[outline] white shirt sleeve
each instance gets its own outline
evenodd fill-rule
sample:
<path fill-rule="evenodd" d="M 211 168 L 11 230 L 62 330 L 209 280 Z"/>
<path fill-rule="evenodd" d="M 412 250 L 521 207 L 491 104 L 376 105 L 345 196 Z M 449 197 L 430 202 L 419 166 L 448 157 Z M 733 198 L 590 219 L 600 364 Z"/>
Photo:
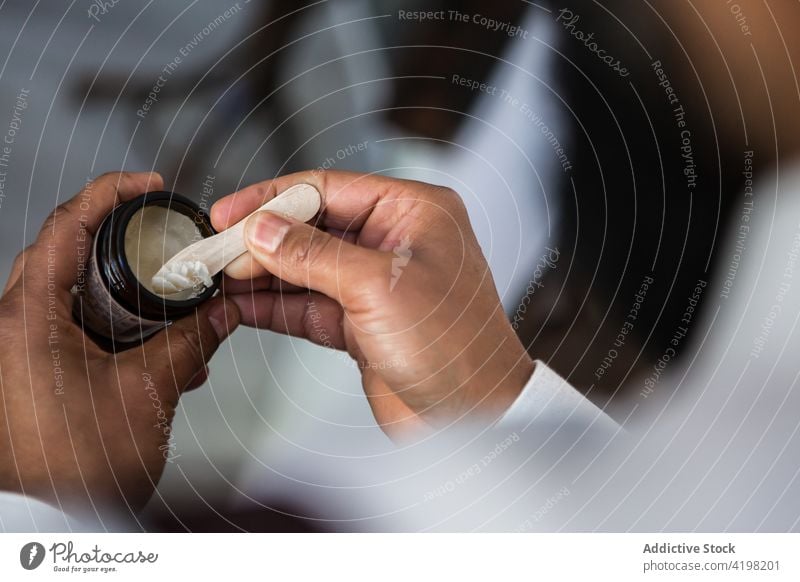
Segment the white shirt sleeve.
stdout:
<path fill-rule="evenodd" d="M 6 492 L 0 492 L 0 532 L 6 533 L 13 532 L 61 532 L 74 531 L 82 529 L 77 522 L 57 509 L 37 500 L 18 494 Z"/>
<path fill-rule="evenodd" d="M 537 360 L 531 377 L 519 396 L 498 422 L 498 426 L 521 426 L 526 427 L 537 422 L 546 422 L 550 426 L 568 425 L 599 429 L 612 434 L 623 431 L 619 425 L 543 362 Z"/>

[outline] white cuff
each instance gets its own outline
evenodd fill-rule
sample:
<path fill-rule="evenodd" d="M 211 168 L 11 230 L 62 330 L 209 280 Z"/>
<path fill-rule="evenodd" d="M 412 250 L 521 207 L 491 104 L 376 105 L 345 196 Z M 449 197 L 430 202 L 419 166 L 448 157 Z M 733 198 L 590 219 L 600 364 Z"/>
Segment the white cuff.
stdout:
<path fill-rule="evenodd" d="M 548 426 L 563 426 L 598 429 L 612 434 L 622 430 L 620 426 L 544 363 L 537 360 L 531 377 L 519 396 L 497 424 L 502 427 L 511 425 L 525 427 L 532 424 L 546 422 Z"/>

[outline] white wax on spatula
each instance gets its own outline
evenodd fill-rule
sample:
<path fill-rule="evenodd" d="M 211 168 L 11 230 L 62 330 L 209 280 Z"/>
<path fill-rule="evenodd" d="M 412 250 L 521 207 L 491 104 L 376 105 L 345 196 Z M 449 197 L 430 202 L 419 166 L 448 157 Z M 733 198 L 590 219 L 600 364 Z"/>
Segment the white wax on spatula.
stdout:
<path fill-rule="evenodd" d="M 316 215 L 321 205 L 321 195 L 315 187 L 303 183 L 290 188 L 269 201 L 253 213 L 230 228 L 216 235 L 197 242 L 179 252 L 163 265 L 152 279 L 152 288 L 158 293 L 164 296 L 172 295 L 200 285 L 208 285 L 212 277 L 223 270 L 227 265 L 247 251 L 244 235 L 245 224 L 248 218 L 259 211 L 270 211 L 305 223 Z"/>

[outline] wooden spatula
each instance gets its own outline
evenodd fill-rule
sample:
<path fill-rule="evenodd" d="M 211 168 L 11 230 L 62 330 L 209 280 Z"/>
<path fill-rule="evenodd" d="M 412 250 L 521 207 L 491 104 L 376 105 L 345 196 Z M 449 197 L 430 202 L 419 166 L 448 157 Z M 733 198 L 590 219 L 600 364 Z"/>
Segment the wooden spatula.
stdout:
<path fill-rule="evenodd" d="M 197 242 L 184 249 L 167 261 L 153 278 L 152 285 L 155 290 L 164 295 L 171 295 L 188 289 L 208 280 L 221 271 L 231 262 L 247 251 L 244 235 L 245 224 L 248 218 L 259 211 L 270 211 L 305 223 L 316 215 L 321 205 L 321 196 L 316 188 L 307 184 L 299 184 L 286 190 L 228 229 L 216 235 Z"/>

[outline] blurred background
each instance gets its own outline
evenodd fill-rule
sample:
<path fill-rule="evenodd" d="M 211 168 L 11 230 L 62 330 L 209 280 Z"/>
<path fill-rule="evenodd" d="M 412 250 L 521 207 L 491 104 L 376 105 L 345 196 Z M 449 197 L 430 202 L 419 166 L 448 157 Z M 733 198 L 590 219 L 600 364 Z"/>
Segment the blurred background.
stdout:
<path fill-rule="evenodd" d="M 792 2 L 730 3 L 587 1 L 420 2 L 412 0 L 240 1 L 76 0 L 56 4 L 7 0 L 0 4 L 0 133 L 25 103 L 13 142 L 0 207 L 0 270 L 7 273 L 16 254 L 33 238 L 45 216 L 93 176 L 110 170 L 159 170 L 170 189 L 208 204 L 248 184 L 293 171 L 318 168 L 376 172 L 451 186 L 463 196 L 505 307 L 531 354 L 547 363 L 619 421 L 641 414 L 640 390 L 669 343 L 698 282 L 712 280 L 729 269 L 718 260 L 720 244 L 745 199 L 748 180 L 797 152 L 797 84 L 791 65 L 797 42 L 783 35 L 799 22 Z M 149 512 L 165 527 L 181 529 L 180 506 L 205 507 L 211 516 L 255 505 L 272 512 L 276 528 L 359 529 L 359 524 L 297 522 L 291 518 L 299 489 L 334 490 L 366 482 L 375 458 L 384 464 L 397 451 L 375 424 L 363 397 L 357 368 L 342 355 L 273 334 L 240 329 L 213 360 L 208 384 L 183 398 L 175 430 L 175 454 Z M 630 335 L 619 345 L 620 328 L 635 305 L 638 314 Z M 723 302 L 717 288 L 697 309 L 712 310 Z M 654 281 L 642 297 L 642 282 Z"/>

